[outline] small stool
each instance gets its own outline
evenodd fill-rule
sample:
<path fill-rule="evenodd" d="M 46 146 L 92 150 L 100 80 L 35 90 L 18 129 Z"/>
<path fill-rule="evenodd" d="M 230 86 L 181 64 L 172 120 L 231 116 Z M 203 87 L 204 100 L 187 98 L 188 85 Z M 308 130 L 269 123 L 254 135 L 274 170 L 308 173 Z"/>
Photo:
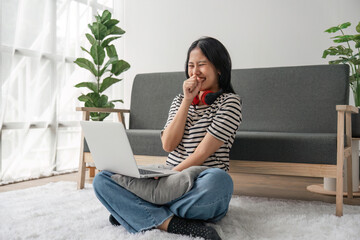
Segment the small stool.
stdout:
<path fill-rule="evenodd" d="M 81 138 L 80 152 L 79 167 L 79 171 L 77 188 L 80 189 L 84 189 L 85 177 L 86 163 L 92 164 L 94 163 L 91 156 L 91 153 L 89 152 L 84 153 L 84 135 L 82 131 Z M 124 113 L 130 113 L 130 110 L 124 109 L 99 108 L 89 107 L 78 107 L 77 106 L 76 111 L 81 111 L 83 112 L 83 116 L 82 120 L 85 121 L 89 121 L 91 112 L 113 113 L 117 113 L 119 122 L 123 123 L 125 128 L 126 128 L 124 118 Z M 95 169 L 97 168 L 89 166 L 90 172 L 90 177 L 94 177 L 95 175 Z"/>

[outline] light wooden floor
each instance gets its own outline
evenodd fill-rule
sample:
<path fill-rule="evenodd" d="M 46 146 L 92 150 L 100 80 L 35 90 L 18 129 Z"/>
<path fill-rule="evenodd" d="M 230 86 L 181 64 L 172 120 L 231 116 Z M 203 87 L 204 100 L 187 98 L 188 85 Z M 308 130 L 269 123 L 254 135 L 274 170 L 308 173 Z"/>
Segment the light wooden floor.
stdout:
<path fill-rule="evenodd" d="M 322 183 L 322 178 L 316 178 L 298 177 L 288 176 L 264 175 L 254 174 L 231 174 L 232 178 L 235 179 L 237 184 L 234 187 L 234 194 L 239 195 L 266 197 L 287 199 L 291 199 L 313 201 L 322 201 L 331 203 L 335 203 L 335 197 L 321 195 L 309 192 L 306 189 L 307 186 L 313 184 Z M 65 181 L 77 181 L 77 172 L 75 173 L 65 174 L 56 176 L 27 181 L 23 182 L 0 186 L 0 192 L 4 192 L 38 186 L 46 184 L 50 182 Z M 360 198 L 350 199 L 344 198 L 344 203 L 349 204 L 360 205 Z M 86 182 L 90 184 L 92 180 L 87 175 Z"/>

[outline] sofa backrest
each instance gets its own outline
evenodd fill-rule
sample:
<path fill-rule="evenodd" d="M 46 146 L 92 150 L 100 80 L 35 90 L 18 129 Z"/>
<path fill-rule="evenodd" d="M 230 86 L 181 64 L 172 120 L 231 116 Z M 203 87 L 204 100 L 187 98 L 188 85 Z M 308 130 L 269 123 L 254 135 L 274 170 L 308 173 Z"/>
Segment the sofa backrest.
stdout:
<path fill-rule="evenodd" d="M 235 92 L 242 98 L 243 108 L 242 106 L 243 121 L 238 131 L 294 132 L 336 133 L 336 127 L 337 115 L 335 106 L 348 104 L 349 94 L 349 86 L 348 82 L 349 70 L 347 65 L 318 65 L 314 66 L 303 66 L 249 69 L 233 69 L 232 74 L 232 82 Z M 167 119 L 168 113 L 172 100 L 177 94 L 182 93 L 182 84 L 186 77 L 184 72 L 171 72 L 167 73 L 157 73 L 139 74 L 134 78 L 131 100 L 130 129 L 162 129 Z"/>
<path fill-rule="evenodd" d="M 349 96 L 349 86 L 348 82 L 349 70 L 347 65 L 317 65 L 313 66 L 280 67 L 272 68 L 247 69 L 235 70 L 232 73 L 232 84 L 237 94 L 242 98 L 243 106 L 242 110 L 243 116 L 243 121 L 238 131 L 292 132 L 307 133 L 336 133 L 337 123 L 337 118 L 336 105 L 341 105 L 348 104 Z"/>

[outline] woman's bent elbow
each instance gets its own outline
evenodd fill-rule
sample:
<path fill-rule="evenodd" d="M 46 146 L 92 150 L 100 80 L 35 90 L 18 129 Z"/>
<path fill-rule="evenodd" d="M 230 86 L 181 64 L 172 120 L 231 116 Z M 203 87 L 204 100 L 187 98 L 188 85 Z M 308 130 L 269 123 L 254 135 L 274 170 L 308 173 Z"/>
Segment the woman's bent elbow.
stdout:
<path fill-rule="evenodd" d="M 176 148 L 174 147 L 169 144 L 164 144 L 164 142 L 162 146 L 164 151 L 169 152 L 171 152 Z"/>
<path fill-rule="evenodd" d="M 165 152 L 170 152 L 174 151 L 175 148 L 170 147 L 172 146 L 164 145 L 163 143 L 163 148 Z"/>

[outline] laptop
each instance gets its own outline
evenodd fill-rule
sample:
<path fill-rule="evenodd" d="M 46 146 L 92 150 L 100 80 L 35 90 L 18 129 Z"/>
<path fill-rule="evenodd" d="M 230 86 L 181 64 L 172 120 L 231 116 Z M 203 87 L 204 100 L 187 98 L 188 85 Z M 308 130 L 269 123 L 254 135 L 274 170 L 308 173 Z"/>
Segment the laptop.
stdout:
<path fill-rule="evenodd" d="M 166 169 L 161 169 L 149 166 L 138 166 L 135 159 L 124 127 L 122 123 L 112 122 L 86 121 L 80 121 L 81 126 L 95 164 L 96 168 L 100 170 L 104 170 L 136 178 L 150 178 L 167 176 L 179 172 Z"/>

